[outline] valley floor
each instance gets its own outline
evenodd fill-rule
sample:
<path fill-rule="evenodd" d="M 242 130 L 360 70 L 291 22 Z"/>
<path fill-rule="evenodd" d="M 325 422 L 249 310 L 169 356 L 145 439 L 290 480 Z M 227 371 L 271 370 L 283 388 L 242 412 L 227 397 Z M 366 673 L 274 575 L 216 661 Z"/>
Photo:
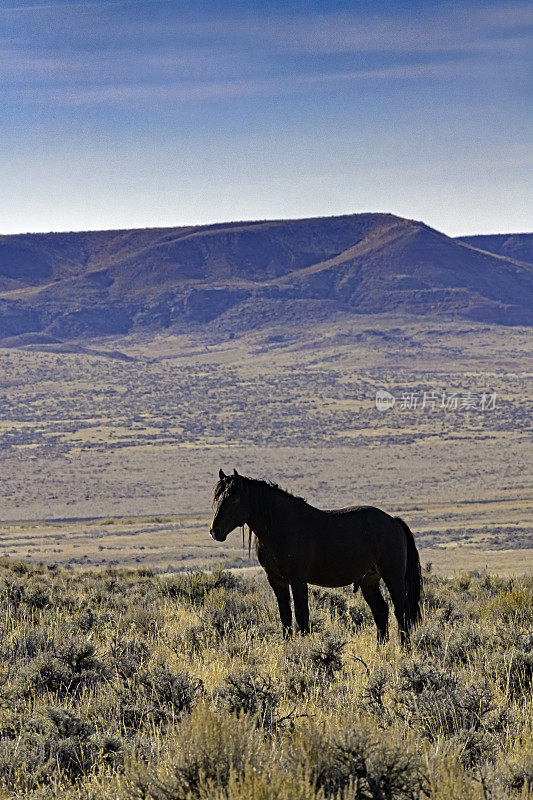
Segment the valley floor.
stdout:
<path fill-rule="evenodd" d="M 405 317 L 341 316 L 335 322 L 291 330 L 286 326 L 260 328 L 234 336 L 212 327 L 198 335 L 137 335 L 89 343 L 104 354 L 54 352 L 36 346 L 0 350 L 1 395 L 0 418 L 0 520 L 0 555 L 72 565 L 146 565 L 176 569 L 201 566 L 218 560 L 231 567 L 248 564 L 237 532 L 223 547 L 209 540 L 208 531 L 211 497 L 219 467 L 274 481 L 322 508 L 369 503 L 406 517 L 425 558 L 443 572 L 480 567 L 508 573 L 533 571 L 531 521 L 531 430 L 530 329 Z M 374 403 L 377 389 L 389 391 L 395 398 L 394 408 L 380 412 Z"/>

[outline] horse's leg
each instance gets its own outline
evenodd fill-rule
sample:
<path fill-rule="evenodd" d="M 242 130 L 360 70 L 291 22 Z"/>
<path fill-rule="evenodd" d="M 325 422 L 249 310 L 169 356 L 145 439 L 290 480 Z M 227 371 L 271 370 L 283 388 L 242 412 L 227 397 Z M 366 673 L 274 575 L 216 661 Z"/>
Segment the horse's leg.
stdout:
<path fill-rule="evenodd" d="M 310 630 L 309 625 L 308 587 L 305 580 L 291 581 L 291 587 L 294 605 L 296 619 L 299 629 L 302 634 L 308 634 Z"/>
<path fill-rule="evenodd" d="M 268 581 L 274 592 L 278 604 L 283 630 L 283 635 L 285 639 L 292 635 L 292 612 L 290 602 L 289 584 L 267 575 Z"/>
<path fill-rule="evenodd" d="M 399 628 L 401 645 L 409 645 L 409 639 L 408 604 L 404 574 L 404 570 L 397 568 L 392 572 L 387 569 L 381 569 L 381 575 L 385 583 L 390 594 Z"/>
<path fill-rule="evenodd" d="M 377 627 L 377 635 L 378 643 L 384 643 L 388 638 L 388 616 L 389 612 L 387 603 L 384 599 L 379 586 L 380 578 L 379 574 L 374 572 L 369 576 L 365 576 L 360 584 L 362 593 L 365 600 L 369 606 Z"/>

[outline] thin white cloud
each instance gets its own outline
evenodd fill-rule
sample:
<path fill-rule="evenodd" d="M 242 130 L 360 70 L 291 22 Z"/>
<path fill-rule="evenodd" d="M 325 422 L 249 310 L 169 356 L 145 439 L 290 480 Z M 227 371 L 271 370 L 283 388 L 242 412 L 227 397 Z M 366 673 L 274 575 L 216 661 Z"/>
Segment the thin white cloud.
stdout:
<path fill-rule="evenodd" d="M 45 100 L 67 105 L 190 102 L 229 97 L 290 95 L 323 85 L 338 85 L 369 81 L 412 81 L 472 78 L 493 73 L 497 59 L 505 58 L 524 74 L 523 57 L 533 42 L 524 27 L 533 17 L 529 4 L 504 2 L 497 5 L 452 4 L 430 12 L 407 10 L 399 14 L 364 14 L 353 11 L 270 15 L 267 19 L 258 11 L 207 18 L 183 11 L 181 2 L 166 3 L 168 13 L 157 13 L 141 20 L 131 18 L 127 13 L 117 13 L 113 6 L 135 7 L 130 0 L 107 0 L 103 3 L 73 2 L 24 6 L 48 11 L 45 37 L 41 36 L 42 22 L 36 14 L 27 24 L 15 25 L 0 54 L 0 74 L 8 92 L 18 91 L 21 100 Z M 294 55 L 309 57 L 306 75 L 296 73 Z M 353 63 L 354 69 L 346 69 L 346 63 Z M 155 0 L 154 6 L 166 4 Z"/>
<path fill-rule="evenodd" d="M 45 52 L 30 52 L 20 47 L 5 47 L 1 50 L 0 75 L 4 84 L 43 83 L 49 82 L 64 83 L 90 83 L 116 82 L 118 75 L 122 81 L 129 79 L 142 79 L 147 83 L 150 79 L 163 81 L 178 78 L 228 76 L 235 74 L 242 70 L 244 59 L 233 54 L 206 47 L 184 47 L 175 52 L 141 52 L 125 49 L 106 50 L 101 52 L 81 51 L 66 54 L 56 50 Z M 250 57 L 249 65 L 253 63 Z"/>
<path fill-rule="evenodd" d="M 46 36 L 82 43 L 89 37 L 96 44 L 142 41 L 207 41 L 223 46 L 266 48 L 273 51 L 318 54 L 346 54 L 362 52 L 414 53 L 439 52 L 460 49 L 490 47 L 490 39 L 513 39 L 529 25 L 533 24 L 533 9 L 529 3 L 464 3 L 444 4 L 441 8 L 416 9 L 408 7 L 400 12 L 331 11 L 292 13 L 265 13 L 253 9 L 238 13 L 214 8 L 210 15 L 195 13 L 193 6 L 172 0 L 153 0 L 154 13 L 141 19 L 129 13 L 137 8 L 133 0 L 115 0 L 56 3 L 37 4 L 0 9 L 0 13 L 16 10 L 48 12 Z M 38 14 L 32 19 L 23 20 L 30 33 L 43 34 Z M 71 17 L 69 28 L 65 29 L 65 12 L 79 14 L 80 20 Z"/>
<path fill-rule="evenodd" d="M 197 102 L 244 97 L 286 96 L 324 89 L 372 81 L 412 81 L 448 79 L 483 70 L 483 65 L 474 65 L 469 61 L 456 61 L 448 63 L 414 64 L 374 69 L 287 76 L 257 79 L 168 83 L 164 85 L 124 84 L 85 87 L 81 86 L 62 88 L 53 91 L 25 90 L 24 96 L 34 101 L 74 106 L 95 105 L 119 105 L 128 106 L 142 104 L 150 105 Z"/>
<path fill-rule="evenodd" d="M 533 10 L 530 4 L 511 4 L 505 3 L 495 7 L 456 4 L 422 12 L 407 9 L 402 15 L 390 14 L 365 14 L 354 12 L 332 12 L 296 17 L 274 18 L 272 25 L 263 28 L 263 35 L 290 51 L 314 54 L 347 54 L 365 52 L 413 53 L 493 50 L 493 39 L 499 39 L 501 43 L 516 43 L 518 36 L 509 37 L 509 33 L 517 33 L 533 23 Z M 502 37 L 502 31 L 506 32 L 506 37 Z"/>

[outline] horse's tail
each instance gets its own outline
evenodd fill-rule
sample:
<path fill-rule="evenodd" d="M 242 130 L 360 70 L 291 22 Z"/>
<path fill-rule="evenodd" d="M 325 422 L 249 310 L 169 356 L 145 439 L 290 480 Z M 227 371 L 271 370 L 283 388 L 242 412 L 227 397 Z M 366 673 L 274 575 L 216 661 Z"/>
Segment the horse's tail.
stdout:
<path fill-rule="evenodd" d="M 418 623 L 421 618 L 421 606 L 420 608 L 422 583 L 421 568 L 419 555 L 412 532 L 404 520 L 399 517 L 394 518 L 401 525 L 406 539 L 407 549 L 406 576 L 405 574 L 406 591 L 408 602 L 408 623 L 409 627 Z"/>

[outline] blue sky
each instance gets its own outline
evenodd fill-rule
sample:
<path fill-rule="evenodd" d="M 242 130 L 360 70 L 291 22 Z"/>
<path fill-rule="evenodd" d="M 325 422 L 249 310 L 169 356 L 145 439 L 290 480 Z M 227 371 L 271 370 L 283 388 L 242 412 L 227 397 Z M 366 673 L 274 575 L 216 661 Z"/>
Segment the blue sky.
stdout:
<path fill-rule="evenodd" d="M 242 219 L 279 218 L 380 211 L 423 220 L 451 235 L 532 230 L 531 59 L 533 32 L 533 8 L 529 2 L 313 2 L 188 2 L 184 0 L 94 0 L 90 2 L 0 0 L 0 233 L 178 225 Z"/>

